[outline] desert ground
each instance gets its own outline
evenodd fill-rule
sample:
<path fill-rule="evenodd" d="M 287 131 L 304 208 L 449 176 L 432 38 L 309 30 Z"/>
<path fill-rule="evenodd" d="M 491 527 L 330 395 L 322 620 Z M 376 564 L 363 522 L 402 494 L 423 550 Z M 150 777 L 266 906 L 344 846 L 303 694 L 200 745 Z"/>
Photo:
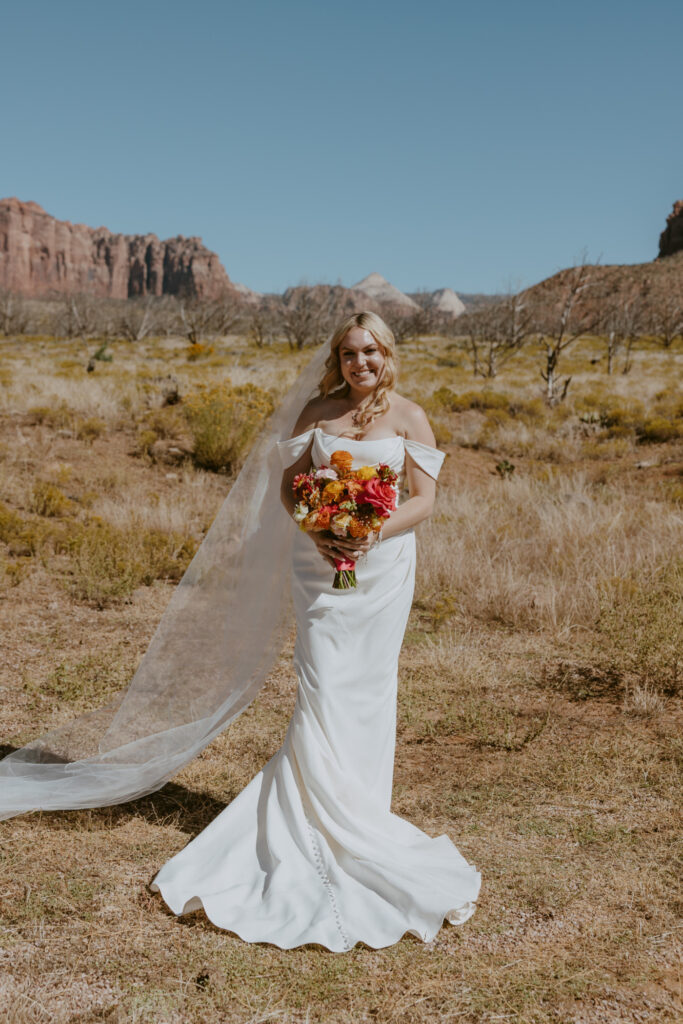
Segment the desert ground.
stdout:
<path fill-rule="evenodd" d="M 417 593 L 401 659 L 393 809 L 433 836 L 446 832 L 483 875 L 477 914 L 460 929 L 446 925 L 428 946 L 410 935 L 384 951 L 361 947 L 336 955 L 315 946 L 287 952 L 265 944 L 251 945 L 212 926 L 200 912 L 178 919 L 145 887 L 158 868 L 229 803 L 281 744 L 296 693 L 289 646 L 283 652 L 263 692 L 241 718 L 158 793 L 133 803 L 99 810 L 26 815 L 0 823 L 0 1019 L 17 1024 L 109 1021 L 157 1024 L 295 1024 L 553 1022 L 579 1024 L 681 1020 L 680 788 L 683 654 L 683 427 L 683 347 L 640 343 L 629 373 L 606 374 L 602 338 L 581 338 L 565 353 L 561 370 L 573 376 L 565 400 L 549 407 L 542 399 L 541 355 L 529 344 L 490 381 L 475 376 L 457 343 L 425 336 L 401 345 L 401 391 L 425 405 L 446 458 L 434 517 L 420 528 Z M 2 730 L 5 753 L 84 710 L 104 704 L 130 679 L 172 592 L 226 493 L 257 428 L 309 356 L 276 343 L 258 350 L 237 336 L 192 346 L 178 337 L 111 343 L 86 371 L 98 342 L 12 336 L 0 341 L 0 585 Z"/>

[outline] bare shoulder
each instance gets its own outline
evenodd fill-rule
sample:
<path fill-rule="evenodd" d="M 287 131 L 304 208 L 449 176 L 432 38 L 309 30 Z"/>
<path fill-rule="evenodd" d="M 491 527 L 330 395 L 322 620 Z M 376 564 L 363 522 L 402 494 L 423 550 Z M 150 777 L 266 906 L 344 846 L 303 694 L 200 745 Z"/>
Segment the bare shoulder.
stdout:
<path fill-rule="evenodd" d="M 330 405 L 330 399 L 318 396 L 308 402 L 301 412 L 294 427 L 293 436 L 296 436 L 317 425 L 329 417 Z"/>
<path fill-rule="evenodd" d="M 396 416 L 396 421 L 400 426 L 399 432 L 406 438 L 435 446 L 435 441 L 432 429 L 425 411 L 419 404 L 395 393 L 391 399 L 391 407 Z"/>

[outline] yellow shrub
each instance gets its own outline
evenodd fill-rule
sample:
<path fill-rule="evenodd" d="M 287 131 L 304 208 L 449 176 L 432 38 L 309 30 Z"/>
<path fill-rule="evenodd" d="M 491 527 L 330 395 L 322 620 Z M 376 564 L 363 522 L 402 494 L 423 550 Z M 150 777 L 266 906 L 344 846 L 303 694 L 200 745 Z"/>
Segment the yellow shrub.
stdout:
<path fill-rule="evenodd" d="M 200 343 L 191 343 L 186 350 L 188 361 L 193 362 L 203 357 L 211 355 L 214 351 L 213 346 Z"/>
<path fill-rule="evenodd" d="M 637 432 L 638 438 L 641 442 L 648 443 L 654 443 L 671 441 L 683 437 L 683 421 L 677 422 L 668 419 L 661 415 L 656 415 L 646 419 L 644 423 L 638 427 Z"/>
<path fill-rule="evenodd" d="M 193 439 L 194 446 L 193 455 L 196 464 L 203 468 L 215 471 L 232 471 L 241 464 L 255 435 L 273 408 L 273 401 L 269 393 L 251 384 L 235 387 L 221 383 L 189 396 L 184 403 L 184 411 Z"/>
<path fill-rule="evenodd" d="M 34 422 L 44 424 L 55 429 L 71 429 L 74 418 L 74 411 L 63 401 L 55 406 L 38 405 L 29 408 L 28 412 Z"/>
<path fill-rule="evenodd" d="M 103 420 L 96 417 L 88 417 L 90 418 L 80 419 L 76 422 L 75 429 L 75 436 L 80 440 L 91 442 L 103 434 L 106 429 L 106 425 Z"/>
<path fill-rule="evenodd" d="M 31 511 L 46 517 L 59 517 L 68 514 L 72 506 L 72 502 L 67 497 L 60 488 L 53 484 L 42 480 L 37 480 L 34 484 L 30 504 Z"/>
<path fill-rule="evenodd" d="M 499 409 L 508 409 L 511 403 L 509 397 L 504 394 L 487 390 L 477 391 L 470 391 L 458 394 L 447 387 L 441 387 L 432 394 L 432 404 L 452 412 L 458 412 L 470 409 L 488 410 Z"/>
<path fill-rule="evenodd" d="M 69 587 L 75 597 L 102 608 L 125 599 L 140 585 L 150 585 L 156 579 L 180 579 L 196 549 L 194 540 L 180 535 L 142 527 L 136 522 L 124 528 L 118 528 L 104 521 L 94 519 L 73 532 L 67 543 L 67 550 L 71 558 Z"/>
<path fill-rule="evenodd" d="M 149 455 L 152 447 L 158 439 L 158 435 L 154 429 L 144 428 L 139 431 L 137 437 L 136 449 L 138 454 Z"/>
<path fill-rule="evenodd" d="M 35 555 L 49 536 L 49 530 L 41 524 L 27 520 L 0 501 L 0 540 L 8 545 L 9 553 L 15 555 Z"/>

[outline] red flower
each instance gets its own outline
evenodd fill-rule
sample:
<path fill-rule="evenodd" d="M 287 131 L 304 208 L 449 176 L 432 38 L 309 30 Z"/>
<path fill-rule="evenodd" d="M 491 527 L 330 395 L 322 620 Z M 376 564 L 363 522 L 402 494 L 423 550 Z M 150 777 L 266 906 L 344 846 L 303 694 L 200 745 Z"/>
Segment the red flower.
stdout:
<path fill-rule="evenodd" d="M 396 507 L 396 493 L 393 487 L 388 483 L 377 478 L 373 478 L 366 482 L 364 488 L 363 493 L 355 500 L 370 504 L 378 515 L 385 519 Z"/>

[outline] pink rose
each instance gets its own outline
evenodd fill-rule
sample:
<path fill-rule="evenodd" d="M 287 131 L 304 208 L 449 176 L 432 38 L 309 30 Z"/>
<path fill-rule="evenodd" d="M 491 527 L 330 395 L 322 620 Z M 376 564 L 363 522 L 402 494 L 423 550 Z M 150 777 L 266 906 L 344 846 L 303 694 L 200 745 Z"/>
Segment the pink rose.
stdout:
<path fill-rule="evenodd" d="M 386 518 L 396 507 L 396 493 L 392 485 L 377 478 L 366 481 L 362 494 L 357 497 L 357 501 L 366 503 L 371 505 L 379 516 Z"/>

